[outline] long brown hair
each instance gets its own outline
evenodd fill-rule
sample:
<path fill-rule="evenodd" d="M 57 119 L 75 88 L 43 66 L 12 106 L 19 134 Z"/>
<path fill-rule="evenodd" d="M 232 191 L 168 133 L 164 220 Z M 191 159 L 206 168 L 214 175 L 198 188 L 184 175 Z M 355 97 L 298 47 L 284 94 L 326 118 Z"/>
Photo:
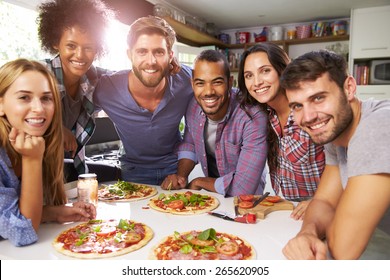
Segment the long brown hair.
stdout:
<path fill-rule="evenodd" d="M 243 52 L 240 63 L 239 67 L 238 78 L 238 84 L 240 91 L 239 97 L 241 106 L 243 108 L 248 105 L 256 105 L 268 115 L 267 110 L 267 104 L 260 103 L 254 98 L 250 94 L 245 85 L 244 70 L 245 61 L 250 54 L 258 52 L 262 52 L 266 53 L 271 64 L 278 74 L 279 78 L 288 64 L 289 64 L 290 60 L 286 52 L 277 45 L 273 43 L 269 42 L 263 42 L 255 45 L 247 50 Z M 267 137 L 268 147 L 268 154 L 267 159 L 269 168 L 271 172 L 276 170 L 278 162 L 277 159 L 278 154 L 279 146 L 278 138 L 269 121 L 268 124 L 268 133 Z M 285 94 L 284 90 L 282 88 L 279 90 L 283 91 L 281 94 Z"/>
<path fill-rule="evenodd" d="M 25 59 L 17 59 L 3 65 L 0 69 L 0 98 L 2 98 L 10 87 L 20 75 L 27 71 L 36 71 L 44 75 L 47 79 L 53 96 L 53 100 L 55 108 L 53 118 L 49 127 L 43 136 L 45 140 L 45 150 L 43 162 L 43 183 L 44 203 L 48 205 L 60 205 L 66 203 L 66 198 L 64 188 L 63 165 L 63 157 L 64 151 L 63 145 L 62 122 L 62 113 L 60 99 L 60 95 L 55 78 L 46 67 L 39 62 Z M 16 152 L 10 144 L 8 138 L 11 128 L 11 126 L 6 116 L 0 116 L 0 144 L 7 152 L 10 156 L 11 162 L 15 165 L 19 164 L 21 160 L 20 154 Z"/>

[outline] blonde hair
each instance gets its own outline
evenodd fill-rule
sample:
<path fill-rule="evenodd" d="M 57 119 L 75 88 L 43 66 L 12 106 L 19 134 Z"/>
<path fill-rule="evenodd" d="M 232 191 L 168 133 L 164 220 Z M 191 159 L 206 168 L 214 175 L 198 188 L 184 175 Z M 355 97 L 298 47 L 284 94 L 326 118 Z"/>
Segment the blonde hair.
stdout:
<path fill-rule="evenodd" d="M 66 198 L 64 188 L 63 166 L 64 162 L 63 158 L 64 154 L 63 146 L 62 123 L 62 113 L 60 99 L 60 95 L 55 77 L 51 73 L 44 65 L 39 62 L 25 59 L 17 59 L 3 65 L 0 69 L 0 98 L 2 98 L 10 87 L 20 75 L 27 71 L 36 71 L 44 75 L 47 79 L 51 90 L 53 94 L 53 100 L 55 108 L 52 122 L 43 136 L 45 140 L 45 150 L 43 162 L 43 183 L 44 203 L 47 205 L 60 205 L 66 203 Z M 20 154 L 16 152 L 10 144 L 8 138 L 11 128 L 11 126 L 6 116 L 0 116 L 0 144 L 7 152 L 11 159 L 11 162 L 15 165 L 19 164 L 21 160 Z"/>

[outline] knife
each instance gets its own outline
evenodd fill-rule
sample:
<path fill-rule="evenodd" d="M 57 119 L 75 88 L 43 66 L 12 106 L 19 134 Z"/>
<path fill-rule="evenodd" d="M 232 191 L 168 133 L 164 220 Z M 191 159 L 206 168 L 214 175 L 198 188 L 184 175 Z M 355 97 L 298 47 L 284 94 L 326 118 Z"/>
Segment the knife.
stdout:
<path fill-rule="evenodd" d="M 225 220 L 231 221 L 235 221 L 234 218 L 232 218 L 228 216 L 225 214 L 218 213 L 214 212 L 209 212 L 207 213 L 213 216 L 221 218 Z"/>
<path fill-rule="evenodd" d="M 221 218 L 225 220 L 238 222 L 241 223 L 253 224 L 256 223 L 256 215 L 254 214 L 248 213 L 243 216 L 235 217 L 237 218 L 232 218 L 224 214 L 213 212 L 208 212 L 208 214 L 209 214 L 216 217 Z"/>
<path fill-rule="evenodd" d="M 256 207 L 259 203 L 265 199 L 265 198 L 271 193 L 267 192 L 259 198 L 253 203 L 253 207 L 252 208 Z"/>

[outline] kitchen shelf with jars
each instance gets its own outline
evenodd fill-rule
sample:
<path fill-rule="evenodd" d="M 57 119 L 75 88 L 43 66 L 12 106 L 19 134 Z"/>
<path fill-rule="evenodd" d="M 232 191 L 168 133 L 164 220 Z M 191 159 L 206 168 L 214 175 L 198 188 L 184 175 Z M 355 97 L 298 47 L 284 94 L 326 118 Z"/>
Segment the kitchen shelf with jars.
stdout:
<path fill-rule="evenodd" d="M 179 43 L 180 42 L 188 45 L 197 47 L 213 45 L 226 52 L 228 58 L 234 58 L 237 63 L 230 61 L 232 65 L 232 71 L 237 71 L 238 61 L 237 54 L 231 54 L 231 50 L 246 49 L 259 42 L 255 37 L 255 42 L 250 42 L 250 32 L 237 32 L 236 37 L 236 43 L 231 43 L 224 36 L 228 34 L 219 34 L 219 38 L 218 38 L 201 31 L 190 24 L 187 24 L 168 16 L 164 18 L 173 28 L 176 32 Z M 293 45 L 331 42 L 344 41 L 349 41 L 349 36 L 346 30 L 346 25 L 338 30 L 329 32 L 321 31 L 315 34 L 316 30 L 312 25 L 305 24 L 306 28 L 301 31 L 298 26 L 296 30 L 287 30 L 287 37 L 284 41 L 284 36 L 275 36 L 272 38 L 272 42 L 279 45 L 287 52 L 289 51 L 289 47 Z M 246 39 L 239 41 L 239 35 L 244 35 Z M 220 40 L 221 37 L 224 41 Z M 268 33 L 270 34 L 271 29 Z"/>

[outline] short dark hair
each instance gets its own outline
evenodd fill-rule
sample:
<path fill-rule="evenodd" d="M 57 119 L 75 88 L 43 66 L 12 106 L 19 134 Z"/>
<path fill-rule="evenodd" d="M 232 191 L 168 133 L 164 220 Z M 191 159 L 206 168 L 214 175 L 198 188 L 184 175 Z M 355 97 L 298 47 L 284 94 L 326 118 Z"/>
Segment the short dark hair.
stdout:
<path fill-rule="evenodd" d="M 224 72 L 227 79 L 231 78 L 230 77 L 230 69 L 229 64 L 227 60 L 226 56 L 219 51 L 215 50 L 204 50 L 196 57 L 194 61 L 194 65 L 199 61 L 218 62 L 223 62 L 224 68 Z"/>
<path fill-rule="evenodd" d="M 281 86 L 285 89 L 297 89 L 300 87 L 300 83 L 306 81 L 314 81 L 325 73 L 329 73 L 329 79 L 337 84 L 341 88 L 343 88 L 344 83 L 348 75 L 347 64 L 344 57 L 333 52 L 325 50 L 321 50 L 319 51 L 315 51 L 309 52 L 293 60 L 286 68 L 281 77 Z"/>
<path fill-rule="evenodd" d="M 107 49 L 105 37 L 105 30 L 109 26 L 110 20 L 115 18 L 115 12 L 111 9 L 101 0 L 53 0 L 42 3 L 38 8 L 39 15 L 37 19 L 38 27 L 38 36 L 42 46 L 42 49 L 52 54 L 56 54 L 59 52 L 53 47 L 59 44 L 63 31 L 74 26 L 78 26 L 90 34 L 96 41 L 97 57 L 101 57 L 106 53 Z"/>

